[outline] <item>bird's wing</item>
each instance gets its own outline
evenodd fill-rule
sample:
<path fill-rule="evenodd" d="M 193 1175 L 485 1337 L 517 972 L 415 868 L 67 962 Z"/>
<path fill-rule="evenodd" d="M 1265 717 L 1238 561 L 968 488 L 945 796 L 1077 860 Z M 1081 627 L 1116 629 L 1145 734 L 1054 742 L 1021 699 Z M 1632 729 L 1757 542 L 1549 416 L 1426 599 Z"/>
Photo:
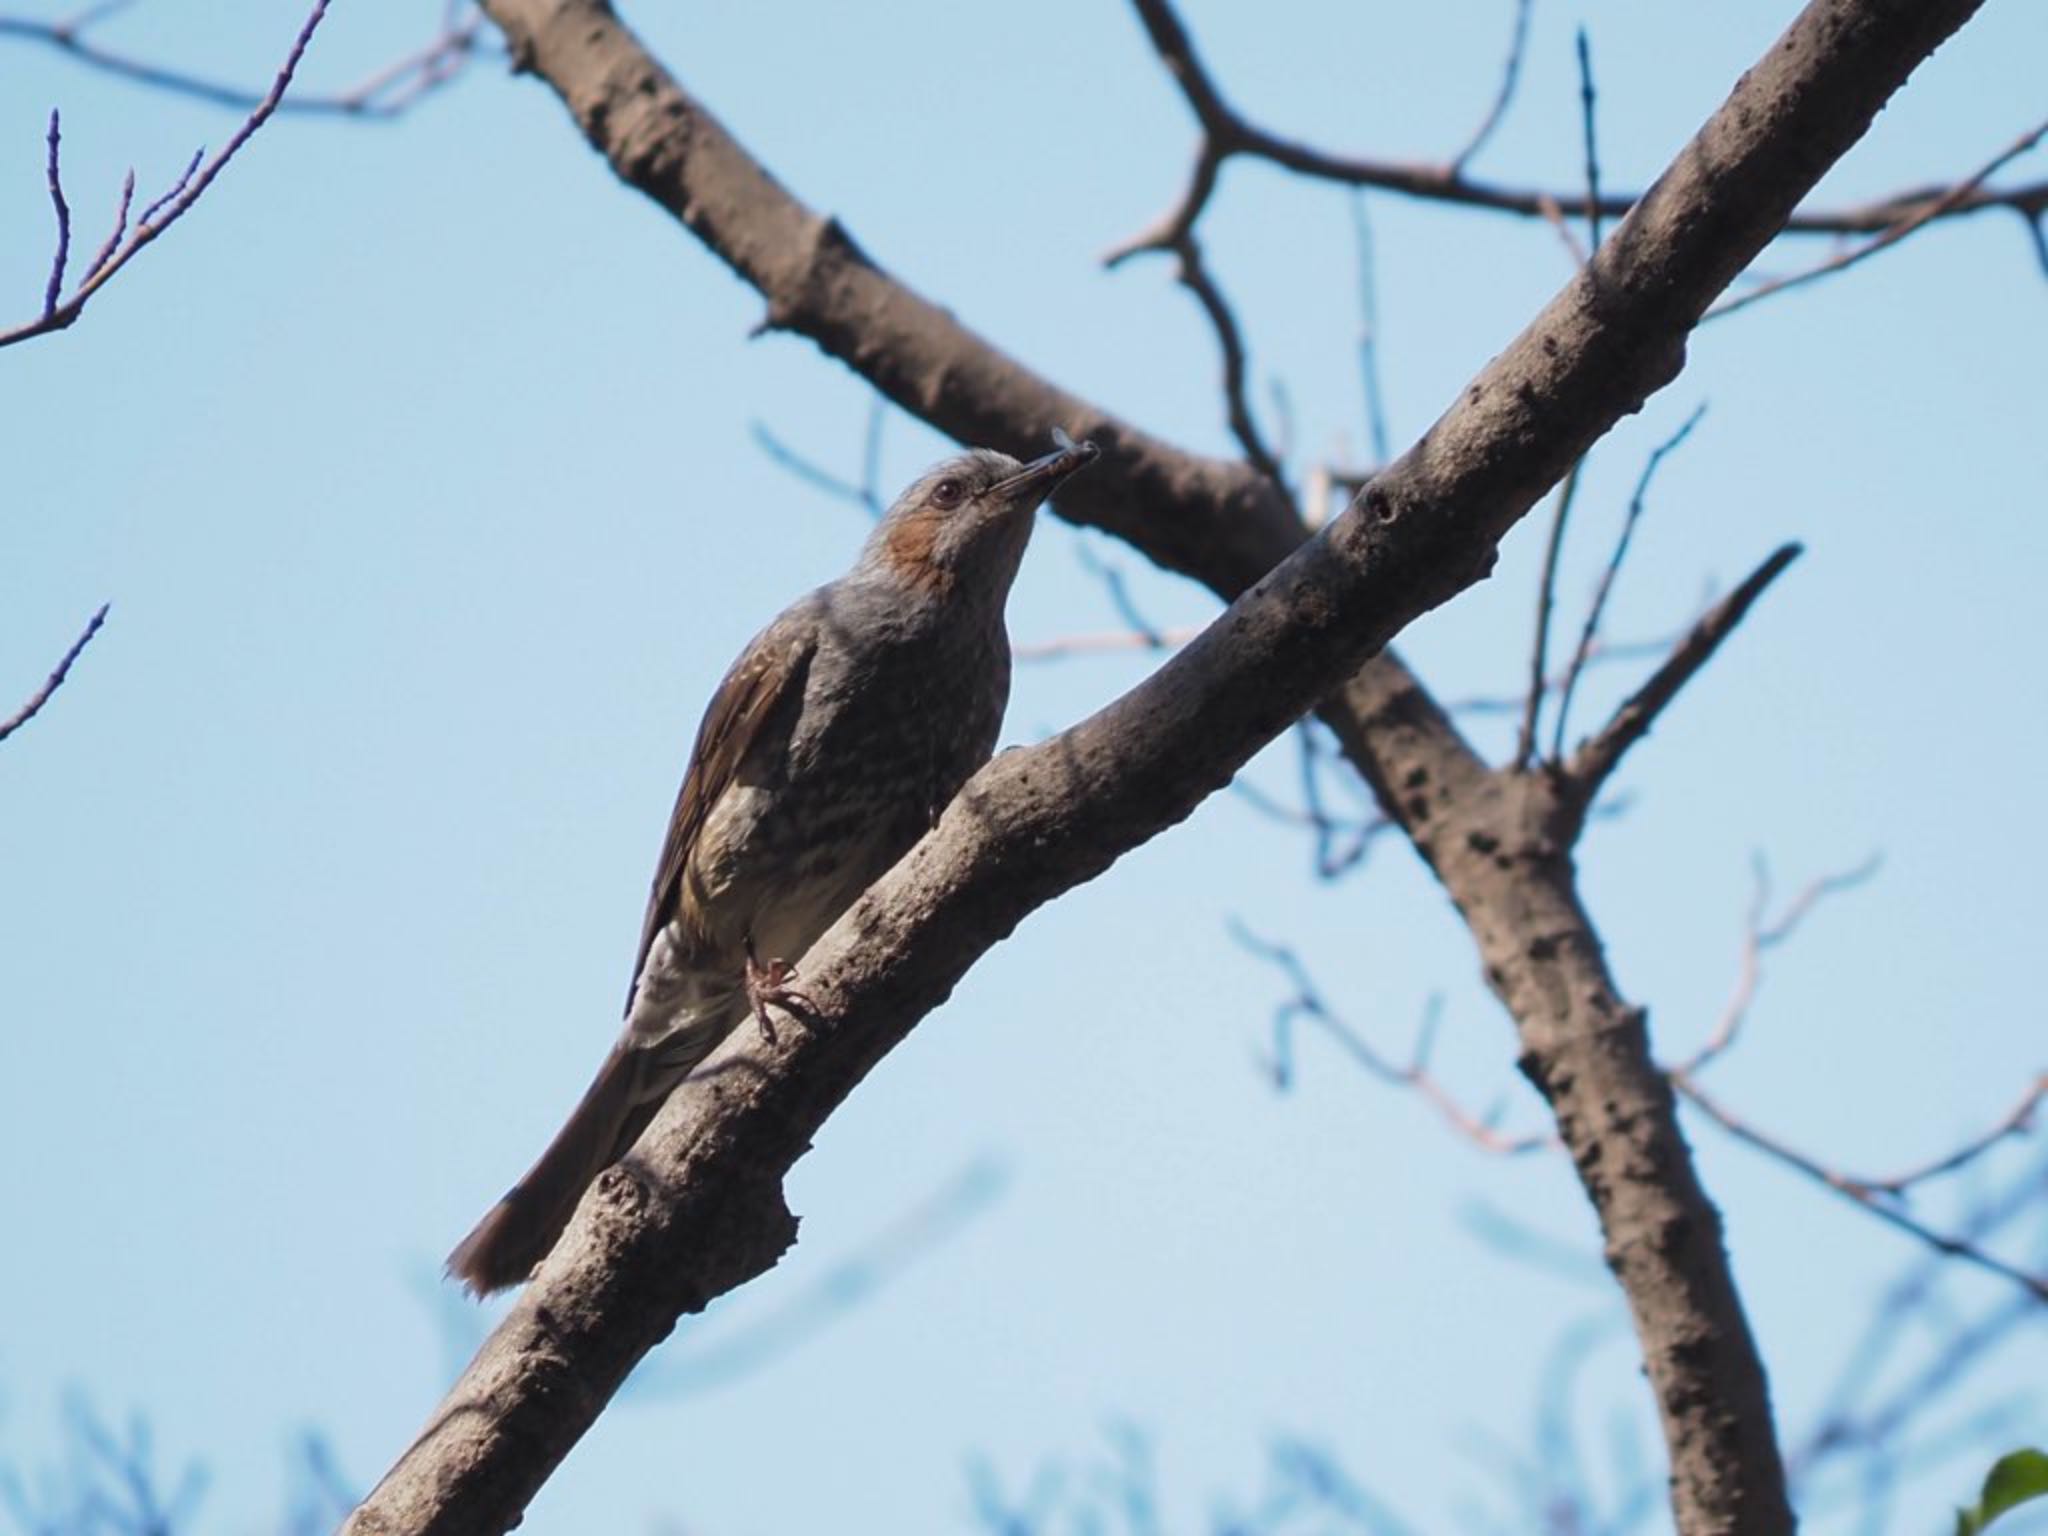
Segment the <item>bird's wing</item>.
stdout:
<path fill-rule="evenodd" d="M 651 892 L 633 972 L 635 987 L 656 935 L 676 914 L 685 873 L 694 844 L 707 816 L 733 782 L 750 753 L 770 736 L 784 734 L 803 693 L 810 664 L 816 648 L 816 631 L 812 625 L 790 622 L 787 615 L 759 635 L 734 663 L 715 692 L 702 721 L 672 816 Z M 634 988 L 629 987 L 626 1010 L 630 1013 Z"/>

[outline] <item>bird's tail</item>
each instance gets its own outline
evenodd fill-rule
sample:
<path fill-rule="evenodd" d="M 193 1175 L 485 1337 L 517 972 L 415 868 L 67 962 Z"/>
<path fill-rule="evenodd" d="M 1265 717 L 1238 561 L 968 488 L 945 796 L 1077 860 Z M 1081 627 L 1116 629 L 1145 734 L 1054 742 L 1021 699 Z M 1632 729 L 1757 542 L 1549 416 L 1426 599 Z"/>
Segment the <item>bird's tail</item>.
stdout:
<path fill-rule="evenodd" d="M 585 1191 L 603 1170 L 628 1151 L 655 1114 L 675 1078 L 658 1059 L 658 1052 L 621 1043 L 615 1045 L 568 1121 L 533 1166 L 484 1217 L 448 1257 L 447 1272 L 479 1297 L 523 1282 L 557 1242 Z"/>

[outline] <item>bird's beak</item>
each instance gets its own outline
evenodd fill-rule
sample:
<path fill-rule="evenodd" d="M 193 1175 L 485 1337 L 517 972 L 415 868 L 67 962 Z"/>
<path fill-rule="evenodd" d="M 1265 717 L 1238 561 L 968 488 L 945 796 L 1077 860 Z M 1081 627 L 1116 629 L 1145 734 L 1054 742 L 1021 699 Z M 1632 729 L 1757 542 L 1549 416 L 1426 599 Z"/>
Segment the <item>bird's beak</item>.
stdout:
<path fill-rule="evenodd" d="M 1097 448 L 1091 441 L 1071 442 L 1058 433 L 1062 445 L 1055 450 L 1027 464 L 1016 473 L 988 488 L 991 496 L 1014 506 L 1035 508 L 1045 500 L 1062 481 L 1100 456 Z"/>

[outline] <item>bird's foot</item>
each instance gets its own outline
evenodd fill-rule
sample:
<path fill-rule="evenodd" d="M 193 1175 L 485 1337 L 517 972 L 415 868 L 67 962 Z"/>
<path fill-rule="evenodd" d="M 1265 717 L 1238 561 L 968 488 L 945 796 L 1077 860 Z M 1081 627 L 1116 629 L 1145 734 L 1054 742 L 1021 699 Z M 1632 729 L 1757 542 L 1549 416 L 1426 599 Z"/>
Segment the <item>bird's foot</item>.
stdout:
<path fill-rule="evenodd" d="M 745 972 L 745 990 L 752 1012 L 772 1044 L 778 1039 L 769 1012 L 770 1007 L 779 1008 L 808 1029 L 818 1022 L 818 1009 L 808 996 L 788 985 L 798 976 L 796 967 L 784 959 L 772 958 L 764 962 L 757 957 L 749 939 Z"/>

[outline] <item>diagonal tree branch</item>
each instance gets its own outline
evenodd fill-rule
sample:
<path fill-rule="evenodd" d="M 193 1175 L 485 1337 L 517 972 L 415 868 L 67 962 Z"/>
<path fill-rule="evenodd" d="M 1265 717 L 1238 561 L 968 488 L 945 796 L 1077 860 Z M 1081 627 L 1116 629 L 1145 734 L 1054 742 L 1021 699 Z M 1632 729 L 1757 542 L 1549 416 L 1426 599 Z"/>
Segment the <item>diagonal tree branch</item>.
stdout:
<path fill-rule="evenodd" d="M 1870 237 L 1807 269 L 1765 282 L 1718 303 L 1707 318 L 1717 319 L 1778 294 L 1844 271 L 1896 244 L 1979 194 L 1986 180 L 2010 162 L 2034 150 L 2048 134 L 2048 120 L 2028 130 L 1979 169 L 1944 192 L 1898 209 L 1896 219 Z M 2033 197 L 2015 193 L 2010 204 L 2022 214 L 2039 244 L 2041 223 L 2048 210 L 2048 189 L 2037 188 Z"/>
<path fill-rule="evenodd" d="M 505 1530 L 640 1358 L 687 1312 L 771 1266 L 795 1235 L 781 1177 L 853 1086 L 1020 919 L 1185 815 L 1264 743 L 1354 673 L 1403 624 L 1485 574 L 1499 538 L 1600 434 L 1678 372 L 1689 330 L 1920 60 L 1975 11 L 1971 0 L 1817 1 L 1757 66 L 1591 261 L 1433 427 L 1314 540 L 1293 553 L 1140 687 L 1057 738 L 1000 756 L 976 777 L 930 835 L 806 956 L 807 985 L 823 1027 L 813 1031 L 738 1029 L 585 1201 L 567 1236 L 414 1444 L 344 1528 L 352 1533 Z M 1720 1248 L 1718 1223 L 1694 1176 L 1638 1010 L 1622 1009 L 1583 1029 L 1568 1015 L 1523 1020 L 1526 1068 L 1548 1098 L 1601 1216 L 1613 1264 L 1634 1309 L 1672 1453 L 1675 1509 L 1684 1532 L 1772 1533 L 1792 1528 L 1762 1375 Z M 808 217 L 642 49 L 599 0 L 489 0 L 519 64 L 550 81 L 624 177 L 654 195 L 769 295 L 771 322 L 804 321 L 828 348 L 847 350 L 882 387 L 1013 437 L 1024 429 L 976 386 L 1046 387 L 978 342 L 932 379 L 882 350 L 900 338 L 911 354 L 970 337 L 882 275 L 833 223 Z M 1186 460 L 1135 434 L 1113 443 L 1114 517 L 1136 529 L 1153 488 L 1187 497 Z M 1436 731 L 1419 687 L 1363 722 L 1400 738 Z M 1510 914 L 1465 911 L 1490 961 Z M 1546 893 L 1575 910 L 1567 859 L 1551 854 Z M 1155 541 L 1195 567 L 1216 559 L 1171 536 Z M 1521 923 L 1515 947 L 1556 929 Z M 1288 526 L 1268 519 L 1255 537 L 1286 537 Z M 1418 839 L 1441 873 L 1452 857 Z M 1053 415 L 1033 427 L 1094 425 Z"/>
<path fill-rule="evenodd" d="M 1802 553 L 1802 545 L 1788 542 L 1773 552 L 1747 578 L 1702 617 L 1645 684 L 1629 697 L 1612 718 L 1573 755 L 1567 773 L 1582 803 L 1589 805 L 1629 749 L 1647 735 L 1659 715 L 1709 660 L 1746 615 L 1762 592 Z"/>
<path fill-rule="evenodd" d="M 41 314 L 34 320 L 0 331 L 0 349 L 71 326 L 82 314 L 89 300 L 133 259 L 187 213 L 229 163 L 277 110 L 315 33 L 332 0 L 315 0 L 270 88 L 220 150 L 208 159 L 198 151 L 174 186 L 147 207 L 131 229 L 127 226 L 135 179 L 131 170 L 118 204 L 115 228 L 69 298 L 59 298 L 69 245 L 69 220 L 59 184 L 59 127 L 57 114 L 52 112 L 49 133 L 48 181 L 57 210 L 59 240 Z"/>
<path fill-rule="evenodd" d="M 1209 269 L 1195 235 L 1188 233 L 1175 249 L 1179 260 L 1177 280 L 1196 298 L 1215 334 L 1220 355 L 1227 421 L 1249 464 L 1262 475 L 1277 483 L 1285 481 L 1280 462 L 1264 439 L 1251 412 L 1247 392 L 1249 366 L 1244 343 L 1235 313 Z"/>
<path fill-rule="evenodd" d="M 1560 689 L 1551 755 L 1552 761 L 1562 761 L 1571 705 L 1579 677 L 1596 647 L 1601 621 L 1616 581 L 1630 549 L 1634 532 L 1644 511 L 1648 490 L 1662 461 L 1683 444 L 1704 416 L 1705 404 L 1696 407 L 1679 428 L 1651 452 L 1625 511 L 1622 528 L 1598 582 Z M 1546 566 L 1546 583 L 1553 573 Z"/>
<path fill-rule="evenodd" d="M 71 668 L 103 625 L 109 610 L 109 604 L 103 604 L 90 618 L 84 629 L 63 655 L 44 683 L 24 704 L 5 720 L 0 722 L 0 742 L 6 739 L 36 716 L 65 681 Z"/>
<path fill-rule="evenodd" d="M 1516 91 L 1526 50 L 1532 0 L 1516 0 L 1510 42 L 1496 94 L 1487 111 L 1467 141 L 1447 163 L 1453 176 L 1462 173 L 1464 167 L 1488 142 L 1504 118 Z"/>

